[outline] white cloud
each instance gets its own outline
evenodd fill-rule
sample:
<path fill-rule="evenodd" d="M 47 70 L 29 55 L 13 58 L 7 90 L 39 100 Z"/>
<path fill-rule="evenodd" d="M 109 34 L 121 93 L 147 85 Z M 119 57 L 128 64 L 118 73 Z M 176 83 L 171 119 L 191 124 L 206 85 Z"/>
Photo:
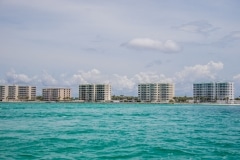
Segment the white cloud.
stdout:
<path fill-rule="evenodd" d="M 92 70 L 86 72 L 84 71 L 79 71 L 79 74 L 83 76 L 84 78 L 89 80 L 89 79 L 94 77 L 98 77 L 101 73 L 100 71 L 96 69 L 92 69 Z"/>
<path fill-rule="evenodd" d="M 75 85 L 80 84 L 86 84 L 87 82 L 83 77 L 83 76 L 79 74 L 75 74 L 70 78 L 72 79 L 66 80 L 65 79 L 65 84 L 70 85 L 72 85 L 77 84 Z"/>
<path fill-rule="evenodd" d="M 24 74 L 18 74 L 13 70 L 9 71 L 11 72 L 7 72 L 6 77 L 7 79 L 7 83 L 12 84 L 26 84 L 31 82 L 33 80 L 26 75 Z"/>
<path fill-rule="evenodd" d="M 198 33 L 203 34 L 207 34 L 218 29 L 219 28 L 215 27 L 211 24 L 206 21 L 202 20 L 203 21 L 195 21 L 184 24 L 178 27 L 177 28 L 183 31 L 187 32 Z"/>
<path fill-rule="evenodd" d="M 153 83 L 168 82 L 173 82 L 172 78 L 168 78 L 163 74 L 159 74 L 152 72 L 147 72 L 149 73 L 143 72 L 141 72 L 137 74 L 134 77 L 134 81 L 137 83 Z"/>
<path fill-rule="evenodd" d="M 232 32 L 228 35 L 226 37 L 232 40 L 239 40 L 240 38 L 240 31 L 234 31 Z"/>
<path fill-rule="evenodd" d="M 228 43 L 234 41 L 240 40 L 240 31 L 234 31 L 225 36 L 223 38 L 221 41 L 225 43 Z"/>
<path fill-rule="evenodd" d="M 231 48 L 235 45 L 237 47 L 239 47 L 240 37 L 240 31 L 235 31 L 231 32 L 228 34 L 224 36 L 220 39 L 210 44 L 213 45 L 217 45 L 215 46 L 223 48 L 227 47 Z"/>
<path fill-rule="evenodd" d="M 216 74 L 219 70 L 223 69 L 223 63 L 221 62 L 216 62 L 210 61 L 210 62 L 204 65 L 198 65 L 186 67 L 181 71 L 177 73 L 176 74 L 176 80 L 187 81 L 204 80 L 202 79 L 209 80 L 214 80 L 216 78 Z"/>
<path fill-rule="evenodd" d="M 238 81 L 240 84 L 240 74 L 236 75 L 233 77 L 234 82 L 235 81 Z"/>
<path fill-rule="evenodd" d="M 16 73 L 15 70 L 12 70 L 6 73 L 6 79 L 5 83 L 8 84 L 30 85 L 53 86 L 57 85 L 58 83 L 58 82 L 53 76 L 49 74 L 45 71 L 43 71 L 43 74 L 39 76 L 37 76 L 29 77 L 28 75 L 19 73 Z M 3 80 L 2 80 L 3 82 L 5 81 Z"/>
<path fill-rule="evenodd" d="M 240 89 L 239 91 L 240 85 L 240 74 L 236 74 L 238 75 L 233 76 L 233 80 L 235 89 L 235 95 L 236 97 L 240 97 Z"/>
<path fill-rule="evenodd" d="M 240 39 L 240 31 L 234 31 L 236 32 L 232 32 L 231 36 L 236 39 Z"/>
<path fill-rule="evenodd" d="M 6 84 L 7 83 L 6 80 L 2 79 L 0 79 L 0 84 Z"/>
<path fill-rule="evenodd" d="M 122 45 L 130 48 L 141 49 L 147 49 L 160 51 L 166 53 L 170 53 L 179 52 L 181 49 L 180 45 L 175 42 L 176 41 L 171 40 L 167 40 L 164 42 L 156 40 L 155 40 L 148 38 L 136 38 L 131 40 L 125 44 Z"/>
<path fill-rule="evenodd" d="M 159 83 L 163 82 L 164 83 L 173 82 L 173 79 L 171 78 L 167 78 L 165 75 L 152 72 L 141 72 L 136 74 L 131 77 L 124 75 L 113 74 L 113 75 L 109 77 L 110 79 L 110 83 L 112 86 L 113 91 L 117 93 L 126 94 L 126 93 L 128 94 L 137 95 L 137 85 L 140 83 Z"/>
<path fill-rule="evenodd" d="M 125 89 L 132 90 L 136 84 L 133 80 L 132 78 L 128 78 L 126 75 L 122 76 L 117 74 L 113 74 L 113 76 L 112 76 L 110 81 L 113 87 L 119 90 Z"/>
<path fill-rule="evenodd" d="M 39 81 L 42 85 L 47 86 L 54 86 L 58 84 L 57 80 L 52 76 L 53 75 L 48 74 L 45 70 L 43 74 L 39 79 Z"/>
<path fill-rule="evenodd" d="M 77 72 L 79 73 L 74 74 L 69 78 L 65 79 L 66 76 L 62 78 L 63 83 L 70 86 L 73 85 L 85 84 L 92 83 L 107 83 L 110 81 L 106 80 L 106 75 L 101 74 L 101 72 L 100 71 L 96 69 L 93 69 L 89 71 L 85 71 L 81 70 Z"/>

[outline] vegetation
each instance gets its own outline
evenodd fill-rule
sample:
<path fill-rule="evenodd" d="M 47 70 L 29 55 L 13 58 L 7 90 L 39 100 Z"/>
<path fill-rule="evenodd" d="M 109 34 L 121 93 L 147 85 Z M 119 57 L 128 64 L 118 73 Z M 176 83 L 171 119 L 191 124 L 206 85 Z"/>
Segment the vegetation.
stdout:
<path fill-rule="evenodd" d="M 236 98 L 234 99 L 236 100 L 240 100 L 240 96 Z"/>
<path fill-rule="evenodd" d="M 188 97 L 184 96 L 185 97 L 173 97 L 174 101 L 177 103 L 187 103 L 190 101 L 188 100 L 193 100 L 193 98 L 192 97 Z M 172 102 L 171 101 L 171 103 L 172 103 Z"/>
<path fill-rule="evenodd" d="M 42 96 L 38 96 L 37 95 L 36 100 L 42 101 L 43 99 L 43 97 Z"/>
<path fill-rule="evenodd" d="M 174 101 L 176 100 L 173 99 L 169 100 L 169 103 L 173 103 L 172 104 L 176 102 Z"/>
<path fill-rule="evenodd" d="M 138 100 L 139 102 L 138 97 L 131 96 L 127 96 L 121 95 L 119 96 L 113 95 L 112 98 L 113 101 L 116 100 L 123 102 L 138 102 Z"/>

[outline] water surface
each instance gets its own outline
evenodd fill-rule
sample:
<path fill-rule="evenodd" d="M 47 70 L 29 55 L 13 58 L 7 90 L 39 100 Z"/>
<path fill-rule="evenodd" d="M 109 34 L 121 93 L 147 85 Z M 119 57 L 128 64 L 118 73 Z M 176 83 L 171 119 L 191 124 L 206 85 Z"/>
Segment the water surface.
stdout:
<path fill-rule="evenodd" d="M 240 106 L 200 105 L 140 104 L 111 104 L 89 103 L 0 103 L 0 159 L 240 159 Z"/>

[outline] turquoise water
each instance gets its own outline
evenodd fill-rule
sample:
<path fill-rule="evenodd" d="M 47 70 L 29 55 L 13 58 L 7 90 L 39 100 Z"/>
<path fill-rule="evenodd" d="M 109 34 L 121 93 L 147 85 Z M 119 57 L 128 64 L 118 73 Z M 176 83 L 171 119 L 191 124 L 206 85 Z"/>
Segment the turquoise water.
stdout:
<path fill-rule="evenodd" d="M 0 103 L 0 159 L 235 159 L 240 159 L 240 106 L 194 105 L 188 105 L 146 104 L 114 104 L 82 103 Z"/>

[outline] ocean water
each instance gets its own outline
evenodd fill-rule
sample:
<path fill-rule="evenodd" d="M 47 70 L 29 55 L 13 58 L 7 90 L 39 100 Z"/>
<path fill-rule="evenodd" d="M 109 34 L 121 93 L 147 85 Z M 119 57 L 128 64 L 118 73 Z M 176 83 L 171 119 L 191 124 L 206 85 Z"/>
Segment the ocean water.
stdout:
<path fill-rule="evenodd" d="M 72 159 L 231 159 L 235 160 L 240 159 L 240 106 L 200 105 L 155 104 L 125 104 L 77 103 L 0 103 L 0 159 Z"/>

